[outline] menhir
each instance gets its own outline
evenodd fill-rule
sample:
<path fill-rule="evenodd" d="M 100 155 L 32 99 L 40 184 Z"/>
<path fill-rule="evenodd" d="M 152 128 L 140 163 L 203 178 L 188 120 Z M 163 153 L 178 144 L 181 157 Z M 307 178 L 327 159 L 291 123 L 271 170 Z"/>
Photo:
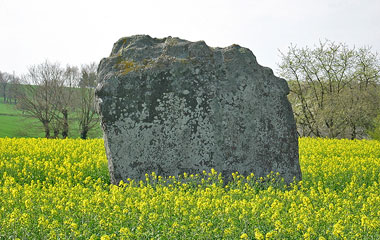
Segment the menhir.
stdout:
<path fill-rule="evenodd" d="M 145 174 L 153 172 L 164 177 L 180 175 L 185 172 L 190 174 L 208 171 L 212 168 L 222 173 L 226 181 L 230 181 L 232 172 L 238 172 L 244 175 L 254 173 L 256 177 L 264 177 L 273 172 L 278 172 L 286 183 L 301 179 L 301 174 L 298 156 L 298 141 L 295 122 L 291 106 L 287 98 L 289 89 L 286 81 L 275 76 L 270 68 L 260 66 L 249 49 L 234 45 L 224 48 L 211 48 L 202 41 L 194 42 L 170 37 L 159 39 L 144 35 L 138 35 L 120 39 L 115 43 L 110 56 L 101 60 L 98 70 L 98 78 L 99 84 L 96 90 L 97 104 L 101 119 L 112 184 L 116 184 L 129 178 L 137 180 L 145 179 Z"/>

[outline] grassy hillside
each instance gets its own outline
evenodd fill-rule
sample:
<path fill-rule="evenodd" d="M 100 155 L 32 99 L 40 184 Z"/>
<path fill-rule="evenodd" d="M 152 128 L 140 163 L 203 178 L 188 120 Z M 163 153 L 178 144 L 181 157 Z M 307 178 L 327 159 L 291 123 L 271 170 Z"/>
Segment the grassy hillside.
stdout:
<path fill-rule="evenodd" d="M 44 134 L 41 123 L 36 119 L 28 117 L 21 111 L 16 109 L 14 104 L 5 104 L 1 98 L 0 101 L 0 138 L 3 137 L 44 137 Z M 78 126 L 78 123 L 75 119 L 71 121 L 70 127 L 69 137 L 74 138 L 80 137 Z M 93 131 L 89 133 L 89 138 L 97 138 L 103 136 L 99 125 Z"/>
<path fill-rule="evenodd" d="M 0 114 L 3 114 L 16 115 L 20 114 L 20 111 L 16 110 L 14 106 L 16 105 L 12 104 L 6 104 L 4 103 L 2 98 L 0 98 Z"/>

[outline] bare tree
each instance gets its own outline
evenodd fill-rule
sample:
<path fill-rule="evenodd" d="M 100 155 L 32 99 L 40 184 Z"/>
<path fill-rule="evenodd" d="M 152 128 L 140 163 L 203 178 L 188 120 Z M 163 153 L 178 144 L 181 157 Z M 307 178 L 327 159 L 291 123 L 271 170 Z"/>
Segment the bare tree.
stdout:
<path fill-rule="evenodd" d="M 82 139 L 86 139 L 90 130 L 94 128 L 99 122 L 98 116 L 95 109 L 94 100 L 95 102 L 94 93 L 96 84 L 97 72 L 96 74 L 97 69 L 97 65 L 94 63 L 86 65 L 82 65 L 81 70 L 81 76 L 79 84 L 78 99 L 79 99 L 78 104 L 78 115 L 79 121 L 80 135 Z"/>
<path fill-rule="evenodd" d="M 313 49 L 301 48 L 291 45 L 286 54 L 282 53 L 282 61 L 280 65 L 280 76 L 288 79 L 291 92 L 288 98 L 292 104 L 297 123 L 299 135 L 303 136 L 332 137 L 346 137 L 355 138 L 365 135 L 366 129 L 379 112 L 380 97 L 378 89 L 380 81 L 380 60 L 377 53 L 372 53 L 370 48 L 350 49 L 344 44 L 339 44 L 326 40 Z"/>
<path fill-rule="evenodd" d="M 17 104 L 17 93 L 20 86 L 20 78 L 13 73 L 10 77 L 9 75 L 10 80 L 8 84 L 7 91 L 7 101 L 5 102 L 10 103 Z"/>
<path fill-rule="evenodd" d="M 5 90 L 3 88 L 4 82 L 3 84 L 4 80 L 4 77 L 2 72 L 0 70 L 0 82 L 2 93 L 3 93 L 4 101 L 5 103 L 5 93 L 4 95 Z"/>
<path fill-rule="evenodd" d="M 11 80 L 11 76 L 7 73 L 3 72 L 0 72 L 0 85 L 4 103 L 8 102 L 7 101 L 7 89 L 8 85 Z"/>
<path fill-rule="evenodd" d="M 23 86 L 19 88 L 18 95 L 19 100 L 17 106 L 31 117 L 38 119 L 42 123 L 46 138 L 51 138 L 51 128 L 50 124 L 54 121 L 59 113 L 60 108 L 59 106 L 60 102 L 59 100 L 60 96 L 59 96 L 64 78 L 64 72 L 58 63 L 52 63 L 45 61 L 44 63 L 30 67 L 28 73 L 23 78 Z"/>
<path fill-rule="evenodd" d="M 63 138 L 67 138 L 69 134 L 69 112 L 74 109 L 76 104 L 74 95 L 75 93 L 75 88 L 78 84 L 80 75 L 78 67 L 73 66 L 67 66 L 63 73 L 63 77 L 57 89 L 58 90 L 57 95 L 58 96 L 57 101 L 57 106 L 59 114 L 55 116 L 54 133 L 55 137 L 58 137 L 60 130 Z"/>
<path fill-rule="evenodd" d="M 42 124 L 46 138 L 57 138 L 61 132 L 63 138 L 69 137 L 69 124 L 70 126 L 69 116 L 74 116 L 70 119 L 78 119 L 81 137 L 85 139 L 88 135 L 89 131 L 95 127 L 99 122 L 94 105 L 94 86 L 96 82 L 96 71 L 97 67 L 95 63 L 82 66 L 80 72 L 77 67 L 71 66 L 63 68 L 57 63 L 52 64 L 47 61 L 43 63 L 29 68 L 29 73 L 23 77 L 23 84 L 18 88 L 17 95 L 19 100 L 17 106 L 25 112 L 27 116 L 38 119 Z"/>

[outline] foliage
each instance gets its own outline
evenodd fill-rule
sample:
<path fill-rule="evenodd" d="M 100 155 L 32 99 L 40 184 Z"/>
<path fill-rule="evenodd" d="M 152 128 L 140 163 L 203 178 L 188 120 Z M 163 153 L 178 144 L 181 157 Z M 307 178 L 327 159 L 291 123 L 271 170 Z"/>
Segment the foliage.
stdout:
<path fill-rule="evenodd" d="M 343 43 L 337 44 L 329 40 L 321 43 L 313 49 L 307 48 L 297 48 L 294 44 L 290 46 L 287 53 L 282 53 L 282 61 L 280 65 L 280 76 L 289 80 L 290 91 L 289 98 L 292 104 L 300 136 L 310 136 L 339 138 L 346 137 L 351 139 L 364 137 L 374 118 L 379 114 L 380 94 L 379 88 L 380 78 L 380 59 L 378 54 L 371 52 L 371 48 L 350 49 Z"/>
<path fill-rule="evenodd" d="M 368 131 L 368 135 L 373 139 L 380 141 L 380 115 L 378 115 L 373 121 L 372 126 Z"/>
<path fill-rule="evenodd" d="M 269 186 L 259 189 L 252 181 L 252 176 L 244 177 L 235 174 L 233 183 L 226 186 L 221 185 L 219 175 L 214 171 L 196 176 L 186 174 L 180 178 L 170 178 L 171 184 L 160 184 L 164 180 L 152 173 L 148 178 L 149 182 L 139 182 L 129 181 L 118 186 L 110 185 L 106 159 L 102 140 L 14 139 L 0 139 L 0 223 L 0 238 L 43 239 L 256 239 L 380 239 L 380 142 L 367 140 L 337 140 L 300 138 L 300 161 L 304 180 L 287 188 Z"/>

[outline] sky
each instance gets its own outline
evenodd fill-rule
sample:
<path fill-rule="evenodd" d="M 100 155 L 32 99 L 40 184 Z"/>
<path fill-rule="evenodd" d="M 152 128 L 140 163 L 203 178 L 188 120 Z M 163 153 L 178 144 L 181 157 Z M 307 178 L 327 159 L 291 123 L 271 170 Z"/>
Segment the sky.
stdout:
<path fill-rule="evenodd" d="M 372 46 L 372 51 L 380 53 L 380 0 L 374 0 L 190 0 L 103 0 L 0 0 L 0 71 L 19 75 L 26 74 L 29 67 L 42 63 L 46 60 L 59 63 L 63 66 L 85 64 L 99 61 L 110 54 L 113 45 L 119 38 L 139 34 L 147 34 L 153 37 L 161 38 L 171 36 L 193 41 L 204 40 L 210 47 L 225 47 L 234 44 L 249 48 L 254 54 L 261 65 L 277 70 L 277 65 L 281 60 L 279 51 L 286 52 L 289 45 L 294 44 L 300 47 L 313 47 L 321 41 L 328 39 L 337 43 L 344 42 L 350 47 Z"/>

